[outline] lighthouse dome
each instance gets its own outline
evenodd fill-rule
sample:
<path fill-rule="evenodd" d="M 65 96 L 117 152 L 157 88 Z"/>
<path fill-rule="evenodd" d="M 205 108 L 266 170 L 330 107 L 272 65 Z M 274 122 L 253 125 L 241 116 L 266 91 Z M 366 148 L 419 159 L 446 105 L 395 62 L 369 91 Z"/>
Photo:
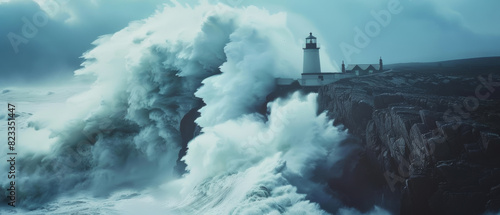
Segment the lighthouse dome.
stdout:
<path fill-rule="evenodd" d="M 316 39 L 316 37 L 312 35 L 312 31 L 310 34 L 306 39 Z"/>

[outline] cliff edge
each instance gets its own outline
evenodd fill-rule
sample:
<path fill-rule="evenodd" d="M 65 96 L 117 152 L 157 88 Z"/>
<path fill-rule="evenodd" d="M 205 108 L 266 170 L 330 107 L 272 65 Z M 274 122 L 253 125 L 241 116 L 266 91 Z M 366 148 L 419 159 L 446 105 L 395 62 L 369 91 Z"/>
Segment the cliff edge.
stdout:
<path fill-rule="evenodd" d="M 375 164 L 379 176 L 385 179 L 384 189 L 400 197 L 400 214 L 481 214 L 485 212 L 500 210 L 500 57 L 494 57 L 430 63 L 422 63 L 387 65 L 388 72 L 346 79 L 321 87 L 318 96 L 319 112 L 326 111 L 336 124 L 342 124 L 354 135 L 360 138 L 364 149 L 363 158 Z"/>

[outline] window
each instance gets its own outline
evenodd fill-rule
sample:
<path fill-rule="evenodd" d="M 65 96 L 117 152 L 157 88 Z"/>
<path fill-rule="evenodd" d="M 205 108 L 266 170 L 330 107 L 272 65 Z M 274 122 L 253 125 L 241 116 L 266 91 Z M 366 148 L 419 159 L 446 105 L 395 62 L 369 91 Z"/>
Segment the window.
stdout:
<path fill-rule="evenodd" d="M 316 39 L 306 39 L 306 42 L 307 44 L 316 43 Z"/>

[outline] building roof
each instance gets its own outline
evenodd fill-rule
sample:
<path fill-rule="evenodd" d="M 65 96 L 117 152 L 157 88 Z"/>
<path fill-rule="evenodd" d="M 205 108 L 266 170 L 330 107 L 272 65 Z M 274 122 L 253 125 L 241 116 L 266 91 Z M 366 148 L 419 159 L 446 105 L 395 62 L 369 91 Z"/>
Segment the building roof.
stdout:
<path fill-rule="evenodd" d="M 371 67 L 369 66 L 372 66 L 374 70 L 375 69 L 379 68 L 380 65 L 378 64 L 351 64 L 345 69 L 348 70 L 354 70 L 358 65 L 359 69 L 363 70 L 367 70 Z"/>
<path fill-rule="evenodd" d="M 310 35 L 305 39 L 315 39 L 317 38 L 313 36 L 311 31 Z"/>

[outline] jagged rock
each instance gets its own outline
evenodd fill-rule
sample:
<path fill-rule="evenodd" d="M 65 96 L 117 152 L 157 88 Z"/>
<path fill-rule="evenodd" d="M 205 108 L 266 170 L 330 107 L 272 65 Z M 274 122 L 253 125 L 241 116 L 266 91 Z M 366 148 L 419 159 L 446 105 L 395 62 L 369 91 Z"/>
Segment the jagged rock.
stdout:
<path fill-rule="evenodd" d="M 493 170 L 485 172 L 484 173 L 485 175 L 479 180 L 479 184 L 484 187 L 488 189 L 497 185 L 500 181 L 500 169 L 493 169 Z"/>
<path fill-rule="evenodd" d="M 491 157 L 496 157 L 500 156 L 500 138 L 498 134 L 491 133 L 485 132 L 481 132 L 481 137 L 482 145 L 487 155 Z"/>
<path fill-rule="evenodd" d="M 366 147 L 371 149 L 367 151 L 368 155 L 373 159 L 376 159 L 377 155 L 379 155 L 381 151 L 380 141 L 376 131 L 375 124 L 372 119 L 367 123 L 365 136 L 366 140 Z"/>
<path fill-rule="evenodd" d="M 440 161 L 452 159 L 453 157 L 451 150 L 446 141 L 443 140 L 443 138 L 437 137 L 433 137 L 428 140 L 428 142 L 430 150 L 430 154 L 435 162 Z"/>
<path fill-rule="evenodd" d="M 474 143 L 464 144 L 465 151 L 466 153 L 465 155 L 468 160 L 478 161 L 481 160 L 484 155 L 484 153 L 483 151 L 477 143 L 473 142 Z"/>
<path fill-rule="evenodd" d="M 437 188 L 437 183 L 433 178 L 422 175 L 414 175 L 409 178 L 406 183 L 407 187 L 405 191 L 406 198 L 405 198 L 407 207 L 403 213 L 406 214 L 431 214 L 431 209 L 428 202 L 430 197 L 431 197 Z"/>
<path fill-rule="evenodd" d="M 495 186 L 494 186 L 490 189 L 490 193 L 489 195 L 493 197 L 500 197 L 500 184 L 499 184 Z"/>
<path fill-rule="evenodd" d="M 486 211 L 493 213 L 496 212 L 500 211 L 500 199 L 492 199 L 488 201 L 486 207 Z"/>
<path fill-rule="evenodd" d="M 354 102 L 352 106 L 353 122 L 357 124 L 363 125 L 367 124 L 369 120 L 371 120 L 373 109 L 373 107 L 365 101 L 364 100 L 360 100 L 362 101 Z"/>
<path fill-rule="evenodd" d="M 437 122 L 439 118 L 438 114 L 435 113 L 428 110 L 420 110 L 419 112 L 421 119 L 422 123 L 428 127 L 430 129 L 435 129 L 436 127 L 436 120 Z"/>
<path fill-rule="evenodd" d="M 430 152 L 427 139 L 424 138 L 424 134 L 429 132 L 428 128 L 425 124 L 421 123 L 417 123 L 412 126 L 410 133 L 410 148 L 409 146 L 410 154 L 410 161 L 417 166 L 424 168 L 426 164 L 430 162 Z"/>
<path fill-rule="evenodd" d="M 488 201 L 486 193 L 482 192 L 459 192 L 447 191 L 439 190 L 431 197 L 430 204 L 432 212 L 429 214 L 455 215 L 463 215 L 476 214 L 478 215 L 484 213 L 485 207 Z"/>
<path fill-rule="evenodd" d="M 500 180 L 500 139 L 500 124 L 497 119 L 500 115 L 500 94 L 492 92 L 490 100 L 479 100 L 478 108 L 469 111 L 463 106 L 466 98 L 474 97 L 478 81 L 477 76 L 487 77 L 493 71 L 500 71 L 500 62 L 496 59 L 496 63 L 486 67 L 479 67 L 470 62 L 467 68 L 475 68 L 474 70 L 457 67 L 437 67 L 429 65 L 394 66 L 393 71 L 368 76 L 345 79 L 320 88 L 318 92 L 319 112 L 328 110 L 328 116 L 335 120 L 335 124 L 342 124 L 354 135 L 359 137 L 364 143 L 367 159 L 379 165 L 382 175 L 389 175 L 398 182 L 380 189 L 393 189 L 383 192 L 403 193 L 400 214 L 481 214 L 488 208 L 497 208 L 500 197 L 496 190 L 491 190 Z M 422 213 L 416 213 L 416 205 L 422 208 L 428 208 Z M 500 74 L 493 73 L 493 80 L 500 80 Z M 427 202 L 422 196 L 428 197 Z"/>
<path fill-rule="evenodd" d="M 389 105 L 403 102 L 405 100 L 403 96 L 402 95 L 394 94 L 383 93 L 374 97 L 374 107 L 378 109 L 387 108 Z"/>

